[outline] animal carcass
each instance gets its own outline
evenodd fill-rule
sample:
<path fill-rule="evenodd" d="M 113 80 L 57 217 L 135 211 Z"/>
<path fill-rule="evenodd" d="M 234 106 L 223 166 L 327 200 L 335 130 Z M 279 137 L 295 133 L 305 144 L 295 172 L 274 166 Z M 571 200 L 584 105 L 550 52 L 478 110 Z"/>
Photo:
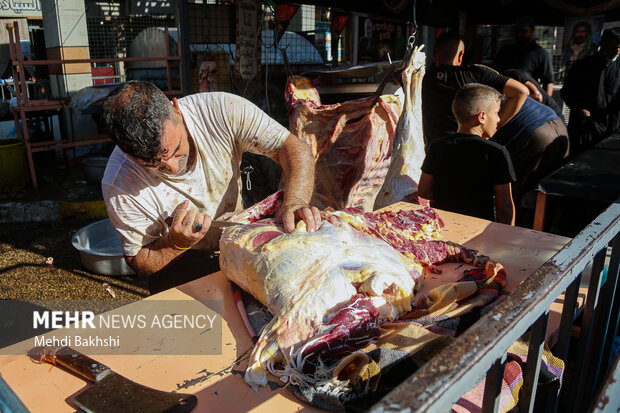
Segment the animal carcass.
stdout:
<path fill-rule="evenodd" d="M 405 98 L 404 107 L 397 126 L 391 163 L 383 185 L 375 200 L 374 209 L 379 209 L 400 201 L 417 191 L 419 179 L 421 174 L 421 168 L 425 155 L 422 122 L 422 105 L 421 96 L 422 82 L 425 72 L 425 53 L 421 52 L 422 46 L 414 48 L 406 67 L 401 76 Z"/>
<path fill-rule="evenodd" d="M 312 203 L 320 208 L 331 207 L 337 209 L 356 207 L 368 211 L 372 210 L 377 194 L 383 183 L 390 164 L 394 135 L 401 110 L 400 101 L 393 95 L 383 95 L 377 100 L 373 97 L 322 106 L 317 91 L 306 78 L 298 76 L 290 76 L 285 94 L 289 114 L 290 131 L 309 144 L 316 162 L 316 175 L 315 194 Z"/>
<path fill-rule="evenodd" d="M 321 228 L 313 233 L 306 232 L 304 222 L 300 221 L 293 233 L 285 233 L 279 223 L 269 219 L 225 229 L 220 242 L 220 266 L 225 275 L 267 307 L 274 317 L 263 330 L 253 350 L 245 378 L 246 382 L 253 386 L 266 385 L 268 371 L 288 382 L 311 384 L 314 376 L 305 373 L 309 361 L 342 357 L 346 353 L 363 348 L 379 335 L 379 323 L 396 319 L 410 312 L 416 284 L 425 267 L 451 260 L 459 260 L 483 267 L 488 261 L 457 244 L 434 240 L 443 224 L 431 208 L 419 210 L 377 213 L 363 213 L 358 210 L 337 211 L 333 213 L 340 221 L 339 227 L 323 221 Z"/>

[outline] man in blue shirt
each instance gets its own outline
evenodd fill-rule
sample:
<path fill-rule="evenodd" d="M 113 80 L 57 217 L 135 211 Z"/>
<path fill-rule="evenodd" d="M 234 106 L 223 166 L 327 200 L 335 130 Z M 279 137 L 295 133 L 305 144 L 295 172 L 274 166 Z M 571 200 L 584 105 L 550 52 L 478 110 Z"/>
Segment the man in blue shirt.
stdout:
<path fill-rule="evenodd" d="M 528 97 L 519 111 L 514 117 L 497 131 L 492 140 L 505 146 L 510 154 L 516 175 L 517 181 L 513 189 L 515 204 L 519 207 L 521 198 L 526 192 L 535 189 L 540 180 L 561 166 L 568 156 L 569 148 L 568 132 L 564 123 L 551 108 L 533 99 Z"/>

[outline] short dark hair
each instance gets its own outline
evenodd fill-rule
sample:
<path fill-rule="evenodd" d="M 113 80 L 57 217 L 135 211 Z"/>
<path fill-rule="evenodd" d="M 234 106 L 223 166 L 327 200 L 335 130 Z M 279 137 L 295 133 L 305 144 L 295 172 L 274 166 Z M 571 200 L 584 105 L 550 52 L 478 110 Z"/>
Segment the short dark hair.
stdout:
<path fill-rule="evenodd" d="M 495 89 L 487 85 L 475 83 L 471 83 L 465 85 L 456 92 L 452 105 L 452 109 L 456 119 L 459 124 L 465 123 L 471 117 L 476 115 L 481 112 L 490 112 L 502 99 L 503 95 Z"/>
<path fill-rule="evenodd" d="M 439 56 L 444 56 L 455 57 L 459 49 L 460 44 L 463 40 L 462 36 L 456 32 L 449 31 L 441 34 L 435 41 L 434 49 L 434 53 Z"/>
<path fill-rule="evenodd" d="M 609 41 L 607 40 L 618 42 L 620 41 L 620 27 L 615 27 L 604 30 L 601 36 L 600 41 Z"/>
<path fill-rule="evenodd" d="M 149 164 L 156 164 L 164 153 L 161 142 L 164 122 L 168 120 L 174 120 L 174 110 L 167 96 L 153 83 L 139 80 L 124 83 L 112 91 L 103 104 L 103 120 L 108 133 L 113 142 L 125 152 Z"/>

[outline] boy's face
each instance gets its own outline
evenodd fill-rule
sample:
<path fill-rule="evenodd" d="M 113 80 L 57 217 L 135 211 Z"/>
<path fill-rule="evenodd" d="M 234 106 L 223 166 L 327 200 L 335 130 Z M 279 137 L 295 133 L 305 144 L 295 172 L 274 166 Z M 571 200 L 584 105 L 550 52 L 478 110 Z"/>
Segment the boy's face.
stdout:
<path fill-rule="evenodd" d="M 500 102 L 498 102 L 495 107 L 488 112 L 487 111 L 485 116 L 481 123 L 482 132 L 482 137 L 486 139 L 490 138 L 495 134 L 497 130 L 497 126 L 500 120 L 499 114 L 500 108 Z"/>

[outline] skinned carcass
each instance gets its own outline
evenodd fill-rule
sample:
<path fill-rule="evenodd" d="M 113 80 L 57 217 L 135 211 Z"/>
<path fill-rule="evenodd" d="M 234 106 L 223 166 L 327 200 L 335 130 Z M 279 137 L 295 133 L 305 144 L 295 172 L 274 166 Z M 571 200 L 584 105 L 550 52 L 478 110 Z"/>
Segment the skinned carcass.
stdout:
<path fill-rule="evenodd" d="M 309 144 L 316 163 L 315 193 L 312 203 L 322 209 L 328 207 L 339 209 L 350 207 L 356 207 L 366 211 L 372 210 L 377 194 L 382 186 L 390 164 L 394 135 L 401 110 L 400 102 L 395 95 L 384 95 L 377 99 L 372 97 L 328 105 L 322 105 L 318 93 L 309 80 L 300 76 L 291 76 L 288 81 L 285 96 L 289 112 L 290 131 Z"/>
<path fill-rule="evenodd" d="M 400 201 L 407 196 L 416 193 L 421 172 L 421 167 L 425 156 L 422 121 L 422 100 L 421 96 L 422 82 L 425 72 L 425 54 L 421 51 L 423 45 L 414 49 L 401 76 L 405 98 L 404 107 L 397 126 L 391 163 L 383 185 L 375 200 L 374 209 L 379 209 Z"/>
<path fill-rule="evenodd" d="M 457 244 L 434 240 L 443 224 L 431 207 L 420 210 L 376 213 L 365 213 L 353 209 L 333 212 L 341 224 L 337 226 L 323 220 L 321 228 L 313 233 L 306 232 L 304 222 L 300 221 L 293 233 L 285 233 L 280 223 L 269 219 L 225 229 L 220 242 L 220 266 L 225 275 L 268 308 L 274 317 L 264 328 L 253 350 L 245 376 L 246 382 L 253 386 L 266 386 L 268 371 L 285 381 L 300 385 L 311 385 L 319 381 L 321 360 L 339 358 L 372 342 L 379 335 L 379 323 L 398 319 L 411 311 L 417 282 L 425 268 L 447 261 L 462 261 L 478 266 L 479 271 L 502 271 L 501 267 Z"/>

